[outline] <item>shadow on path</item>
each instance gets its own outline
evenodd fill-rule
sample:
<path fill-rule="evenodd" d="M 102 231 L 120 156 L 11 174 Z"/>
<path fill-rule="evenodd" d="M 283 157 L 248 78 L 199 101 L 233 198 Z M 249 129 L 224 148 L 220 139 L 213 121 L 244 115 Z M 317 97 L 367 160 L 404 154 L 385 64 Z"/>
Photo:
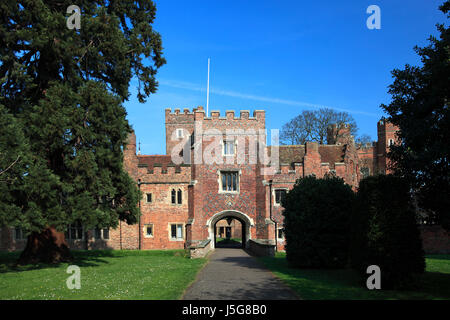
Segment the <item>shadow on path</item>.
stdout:
<path fill-rule="evenodd" d="M 217 241 L 215 247 L 218 248 L 242 248 L 242 243 L 238 241 L 231 239 L 223 239 L 225 240 Z"/>
<path fill-rule="evenodd" d="M 258 299 L 265 300 L 295 300 L 300 298 L 294 292 L 265 268 L 262 264 L 252 257 L 242 249 L 226 248 L 217 248 L 210 257 L 210 261 L 200 272 L 196 280 L 188 289 L 182 298 L 185 300 L 254 300 Z"/>

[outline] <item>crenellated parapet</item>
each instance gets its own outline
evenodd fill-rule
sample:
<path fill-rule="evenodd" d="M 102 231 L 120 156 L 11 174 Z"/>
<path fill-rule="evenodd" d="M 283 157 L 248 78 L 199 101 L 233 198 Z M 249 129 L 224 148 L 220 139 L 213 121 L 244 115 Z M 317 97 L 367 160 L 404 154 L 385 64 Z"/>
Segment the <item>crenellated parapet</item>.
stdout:
<path fill-rule="evenodd" d="M 214 110 L 210 111 L 210 115 L 206 115 L 206 113 L 203 107 L 199 106 L 191 111 L 187 108 L 184 108 L 182 112 L 180 108 L 171 109 L 170 107 L 165 109 L 166 121 L 169 120 L 169 121 L 177 119 L 206 120 L 250 120 L 265 121 L 265 110 L 254 110 L 252 116 L 250 116 L 250 110 L 240 110 L 238 118 L 234 110 L 226 110 L 225 114 L 221 115 L 219 110 Z"/>
<path fill-rule="evenodd" d="M 138 175 L 142 182 L 164 183 L 173 182 L 186 182 L 190 181 L 191 173 L 191 165 L 170 165 L 164 166 L 161 164 L 156 163 L 152 166 L 148 166 L 147 164 L 138 164 Z"/>
<path fill-rule="evenodd" d="M 219 130 L 224 132 L 228 129 L 255 130 L 260 130 L 265 129 L 265 110 L 255 110 L 251 117 L 250 110 L 241 110 L 238 117 L 234 110 L 229 110 L 225 111 L 225 114 L 221 114 L 220 111 L 215 110 L 211 111 L 209 116 L 205 115 L 203 108 L 195 110 L 194 112 L 199 114 L 195 116 L 196 121 L 201 121 L 201 127 L 203 130 L 214 129 Z"/>
<path fill-rule="evenodd" d="M 205 116 L 202 120 L 211 120 L 215 121 L 220 120 L 242 120 L 247 121 L 245 120 L 258 121 L 265 121 L 265 110 L 255 110 L 250 117 L 250 110 L 240 110 L 239 116 L 236 116 L 235 110 L 226 110 L 224 115 L 220 115 L 220 111 L 216 110 L 212 110 L 209 116 Z M 200 112 L 204 113 L 203 107 L 199 107 L 196 112 Z"/>
<path fill-rule="evenodd" d="M 185 108 L 182 113 L 180 109 L 165 109 L 166 140 L 166 154 L 171 154 L 175 147 L 178 154 L 181 144 L 191 143 L 190 138 L 194 139 L 193 135 L 198 138 L 200 134 L 210 135 L 212 133 L 235 134 L 239 132 L 253 137 L 258 134 L 263 134 L 262 140 L 265 141 L 265 131 L 259 131 L 265 129 L 265 110 L 254 110 L 252 117 L 249 110 L 241 110 L 238 117 L 234 110 L 228 110 L 223 114 L 216 110 L 211 111 L 208 116 L 203 107 L 199 106 L 191 111 Z"/>

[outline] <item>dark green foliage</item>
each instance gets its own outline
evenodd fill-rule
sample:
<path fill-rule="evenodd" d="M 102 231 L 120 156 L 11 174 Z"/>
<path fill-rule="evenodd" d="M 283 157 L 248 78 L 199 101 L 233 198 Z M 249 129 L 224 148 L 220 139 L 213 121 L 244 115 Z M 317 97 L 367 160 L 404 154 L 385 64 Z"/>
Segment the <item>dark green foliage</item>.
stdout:
<path fill-rule="evenodd" d="M 334 177 L 326 177 L 322 179 L 317 179 L 312 176 L 297 180 L 293 189 L 287 195 L 283 203 L 284 211 L 284 226 L 285 230 L 287 259 L 292 266 L 310 268 L 336 268 L 343 267 L 347 264 L 348 256 L 350 222 L 350 213 L 354 196 L 350 186 L 345 184 L 342 179 Z"/>
<path fill-rule="evenodd" d="M 117 226 L 119 218 L 131 224 L 136 222 L 140 213 L 137 206 L 140 195 L 136 184 L 124 170 L 122 149 L 131 130 L 122 103 L 129 98 L 128 86 L 133 76 L 139 82 L 138 97 L 141 102 L 157 89 L 156 72 L 165 62 L 160 35 L 152 29 L 156 8 L 153 2 L 148 0 L 76 1 L 30 1 L 4 0 L 0 6 L 0 214 L 0 226 L 20 226 L 27 235 L 32 232 L 39 233 L 53 225 L 61 232 L 71 223 L 78 221 L 86 228 Z M 81 7 L 81 30 L 71 30 L 66 27 L 67 9 L 72 3 Z"/>
<path fill-rule="evenodd" d="M 390 175 L 380 175 L 365 178 L 361 181 L 356 198 L 352 220 L 351 265 L 367 279 L 366 268 L 371 265 L 378 265 L 381 270 L 381 285 L 382 289 L 406 287 L 414 283 L 415 275 L 424 272 L 425 263 L 420 234 L 416 221 L 415 212 L 411 203 L 411 196 L 407 182 L 401 178 Z"/>
<path fill-rule="evenodd" d="M 8 113 L 4 106 L 0 104 L 0 213 L 4 212 L 10 214 L 0 214 L 0 226 L 5 225 L 13 225 L 11 226 L 21 225 L 19 220 L 21 209 L 15 204 L 15 198 L 20 196 L 20 191 L 23 181 L 27 180 L 29 181 L 33 179 L 34 175 L 30 174 L 23 176 L 27 169 L 26 165 L 29 160 L 29 154 L 22 128 L 14 116 Z"/>
<path fill-rule="evenodd" d="M 388 105 L 380 105 L 389 115 L 388 120 L 399 127 L 399 138 L 403 141 L 400 145 L 392 147 L 389 156 L 392 160 L 396 174 L 407 178 L 416 192 L 420 207 L 433 211 L 436 215 L 439 223 L 446 229 L 450 230 L 450 131 L 450 112 L 449 108 L 450 94 L 450 29 L 444 25 L 438 25 L 440 39 L 429 37 L 430 44 L 423 48 L 414 48 L 424 64 L 420 67 L 406 65 L 403 71 L 397 69 L 392 72 L 395 81 L 389 86 L 389 92 L 392 97 L 392 102 Z M 449 18 L 450 1 L 446 1 L 440 8 Z"/>

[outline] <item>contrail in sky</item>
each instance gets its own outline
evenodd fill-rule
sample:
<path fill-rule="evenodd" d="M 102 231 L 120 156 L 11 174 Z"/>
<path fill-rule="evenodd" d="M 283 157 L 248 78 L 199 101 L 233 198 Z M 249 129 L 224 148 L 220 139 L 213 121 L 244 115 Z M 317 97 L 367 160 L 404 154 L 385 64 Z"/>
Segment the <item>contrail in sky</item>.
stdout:
<path fill-rule="evenodd" d="M 318 109 L 323 108 L 328 108 L 333 109 L 338 111 L 342 111 L 354 114 L 358 114 L 375 117 L 379 118 L 379 114 L 362 111 L 357 111 L 348 109 L 316 104 L 306 102 L 274 98 L 255 95 L 248 94 L 232 91 L 216 89 L 210 89 L 210 92 L 215 94 L 232 97 L 251 100 L 265 102 L 288 105 L 314 108 Z M 175 88 L 185 89 L 188 90 L 202 92 L 206 91 L 206 89 L 196 84 L 191 83 L 187 82 L 168 80 L 159 80 L 159 84 Z"/>

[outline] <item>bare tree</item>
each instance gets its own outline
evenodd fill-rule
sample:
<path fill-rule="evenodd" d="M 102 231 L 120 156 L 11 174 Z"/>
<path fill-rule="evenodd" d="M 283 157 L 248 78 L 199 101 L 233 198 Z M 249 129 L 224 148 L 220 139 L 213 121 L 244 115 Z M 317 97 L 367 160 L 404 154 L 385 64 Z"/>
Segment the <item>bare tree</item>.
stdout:
<path fill-rule="evenodd" d="M 336 124 L 338 129 L 342 129 L 346 124 L 351 134 L 355 137 L 358 129 L 355 121 L 351 115 L 346 112 L 337 112 L 328 108 L 322 108 L 314 111 L 306 110 L 291 120 L 282 127 L 280 139 L 283 144 L 304 144 L 309 141 L 316 141 L 321 144 L 330 143 L 327 139 L 328 130 L 331 125 Z M 340 130 L 335 130 L 333 139 L 335 140 L 343 132 Z"/>
<path fill-rule="evenodd" d="M 281 143 L 286 144 L 296 145 L 301 144 L 305 144 L 306 141 L 310 141 L 314 140 L 313 134 L 315 122 L 315 115 L 313 111 L 304 111 L 294 118 L 284 125 L 283 125 L 280 136 Z"/>
<path fill-rule="evenodd" d="M 355 143 L 361 145 L 365 145 L 372 142 L 372 138 L 368 135 L 366 134 L 362 134 L 364 135 L 359 136 L 355 139 Z"/>
<path fill-rule="evenodd" d="M 321 144 L 325 143 L 327 137 L 328 127 L 332 124 L 337 122 L 337 113 L 331 109 L 323 108 L 318 110 L 314 111 L 315 117 L 314 128 L 313 132 L 314 140 Z"/>

